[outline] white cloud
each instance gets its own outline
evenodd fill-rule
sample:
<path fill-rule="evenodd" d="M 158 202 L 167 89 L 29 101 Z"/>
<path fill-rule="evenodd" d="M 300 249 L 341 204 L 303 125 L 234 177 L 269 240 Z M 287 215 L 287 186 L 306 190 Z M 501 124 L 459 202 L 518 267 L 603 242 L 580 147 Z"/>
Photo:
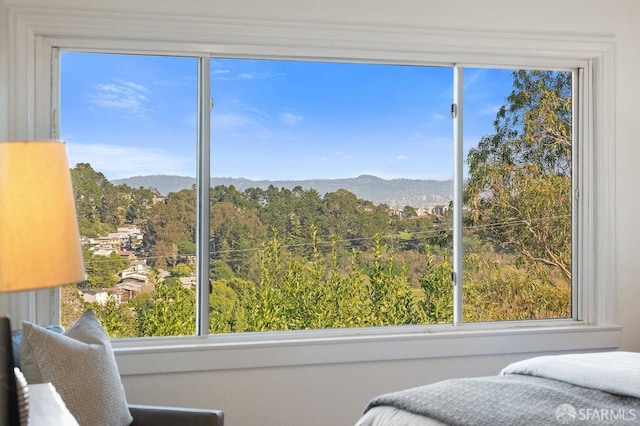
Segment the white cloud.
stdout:
<path fill-rule="evenodd" d="M 131 82 L 117 79 L 116 83 L 106 84 L 99 84 L 95 87 L 97 91 L 88 95 L 92 103 L 98 106 L 111 109 L 125 110 L 138 116 L 147 114 L 144 105 L 148 100 L 146 94 L 149 90 L 144 86 Z"/>
<path fill-rule="evenodd" d="M 266 73 L 248 72 L 246 73 L 242 73 L 237 75 L 238 80 L 239 79 L 246 80 L 263 79 L 268 77 L 269 75 L 270 74 Z"/>
<path fill-rule="evenodd" d="M 288 112 L 285 112 L 280 114 L 280 120 L 286 124 L 289 125 L 294 125 L 304 120 L 303 116 Z"/>
<path fill-rule="evenodd" d="M 102 173 L 109 179 L 117 179 L 140 175 L 164 174 L 186 176 L 195 176 L 195 151 L 192 158 L 179 156 L 175 153 L 158 149 L 102 144 L 77 144 L 69 141 L 68 146 L 71 167 L 78 163 L 90 163 L 93 169 Z"/>
<path fill-rule="evenodd" d="M 273 75 L 269 73 L 263 72 L 246 72 L 234 74 L 229 70 L 214 70 L 212 73 L 213 78 L 219 80 L 235 81 L 236 80 L 252 80 L 265 79 L 273 77 Z"/>
<path fill-rule="evenodd" d="M 123 86 L 133 91 L 140 92 L 148 92 L 148 89 L 144 86 L 139 84 L 124 80 L 120 79 L 118 79 L 115 81 L 119 83 Z"/>
<path fill-rule="evenodd" d="M 385 158 L 385 161 L 388 163 L 393 163 L 395 162 L 407 160 L 409 158 L 405 155 L 401 154 L 397 155 L 393 156 L 395 157 L 389 157 Z"/>

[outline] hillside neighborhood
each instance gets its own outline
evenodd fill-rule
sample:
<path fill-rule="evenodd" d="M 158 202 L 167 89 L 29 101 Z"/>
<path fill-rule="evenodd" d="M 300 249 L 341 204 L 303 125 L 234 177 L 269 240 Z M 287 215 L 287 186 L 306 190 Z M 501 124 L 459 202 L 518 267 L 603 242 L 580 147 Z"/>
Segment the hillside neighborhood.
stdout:
<path fill-rule="evenodd" d="M 145 258 L 141 258 L 135 254 L 142 252 L 144 233 L 137 225 L 126 225 L 118 228 L 116 232 L 94 238 L 82 237 L 82 244 L 89 247 L 89 252 L 94 256 L 110 257 L 114 253 L 129 264 L 128 268 L 119 271 L 118 276 L 119 280 L 117 285 L 112 288 L 90 289 L 79 289 L 80 294 L 85 302 L 104 305 L 110 300 L 115 300 L 117 304 L 127 302 L 145 290 L 150 284 L 150 278 L 156 273 L 147 263 Z M 178 278 L 185 287 L 193 287 L 196 283 L 195 274 L 189 277 Z M 158 279 L 163 279 L 171 275 L 164 269 L 157 269 Z"/>
<path fill-rule="evenodd" d="M 108 257 L 115 254 L 128 263 L 129 267 L 118 272 L 118 284 L 112 288 L 88 289 L 79 289 L 80 295 L 85 302 L 105 305 L 109 300 L 113 300 L 118 304 L 127 302 L 147 289 L 152 290 L 150 278 L 157 273 L 157 279 L 163 279 L 170 276 L 169 272 L 163 269 L 154 269 L 147 264 L 147 257 L 138 256 L 144 252 L 143 242 L 144 236 L 143 230 L 138 225 L 125 225 L 117 228 L 116 232 L 111 232 L 106 235 L 93 238 L 83 237 L 81 241 L 83 246 L 87 246 L 90 253 L 94 256 Z M 449 205 L 431 203 L 411 208 L 415 211 L 417 217 L 430 215 L 441 216 L 449 209 Z M 194 272 L 191 276 L 178 278 L 185 288 L 196 288 L 196 277 Z M 406 216 L 406 210 L 402 208 L 392 208 L 389 213 L 401 217 Z M 195 265 L 195 256 L 187 260 Z"/>

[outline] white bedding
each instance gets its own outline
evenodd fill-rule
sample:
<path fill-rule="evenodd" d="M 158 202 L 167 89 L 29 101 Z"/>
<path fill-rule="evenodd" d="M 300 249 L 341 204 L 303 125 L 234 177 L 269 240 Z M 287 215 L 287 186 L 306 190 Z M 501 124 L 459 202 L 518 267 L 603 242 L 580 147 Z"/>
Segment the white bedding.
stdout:
<path fill-rule="evenodd" d="M 594 389 L 626 397 L 640 398 L 640 353 L 620 352 L 599 353 L 546 356 L 537 357 L 510 364 L 501 371 L 499 375 L 525 375 L 545 378 L 567 383 L 581 387 Z M 445 424 L 431 418 L 416 414 L 388 405 L 371 407 L 357 422 L 355 426 L 389 426 L 393 425 L 412 426 L 441 426 Z"/>
<path fill-rule="evenodd" d="M 392 425 L 413 426 L 447 426 L 447 425 L 431 418 L 419 415 L 390 406 L 377 406 L 379 407 L 374 407 L 365 413 L 354 426 L 388 426 Z"/>
<path fill-rule="evenodd" d="M 615 394 L 640 398 L 640 353 L 626 352 L 613 352 L 544 356 L 528 359 L 511 364 L 503 369 L 500 374 L 522 374 L 553 379 L 579 386 L 596 389 Z"/>

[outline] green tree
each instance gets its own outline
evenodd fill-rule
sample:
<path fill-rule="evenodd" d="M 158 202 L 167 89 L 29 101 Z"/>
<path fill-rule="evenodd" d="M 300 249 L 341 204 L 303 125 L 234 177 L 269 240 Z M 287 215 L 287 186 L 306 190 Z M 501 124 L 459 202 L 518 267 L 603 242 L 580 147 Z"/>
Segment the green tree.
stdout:
<path fill-rule="evenodd" d="M 468 322 L 487 321 L 501 321 L 535 319 L 562 318 L 569 318 L 571 314 L 571 288 L 565 285 L 558 286 L 543 272 L 539 273 L 504 264 L 494 259 L 483 257 L 472 256 L 466 258 L 465 262 L 474 264 L 468 265 L 468 269 L 475 269 L 472 279 L 468 280 L 464 286 L 464 320 Z"/>
<path fill-rule="evenodd" d="M 135 318 L 133 312 L 126 303 L 118 303 L 115 299 L 111 298 L 103 305 L 96 303 L 89 304 L 89 308 L 93 310 L 106 333 L 112 338 L 130 337 L 135 335 Z"/>
<path fill-rule="evenodd" d="M 366 276 L 359 266 L 359 253 L 356 249 L 351 251 L 351 260 L 349 268 L 345 270 L 339 265 L 337 244 L 334 239 L 332 246 L 329 275 L 328 280 L 330 286 L 327 301 L 326 311 L 330 313 L 332 320 L 330 327 L 334 328 L 353 327 L 362 327 L 373 324 L 375 320 L 372 307 L 372 302 L 369 297 L 370 290 L 366 283 Z"/>
<path fill-rule="evenodd" d="M 402 211 L 402 217 L 405 218 L 410 218 L 418 216 L 417 215 L 416 209 L 411 206 L 408 205 L 404 207 Z"/>
<path fill-rule="evenodd" d="M 171 268 L 169 272 L 170 272 L 172 277 L 186 277 L 190 276 L 193 272 L 193 268 L 183 263 L 178 263 L 173 267 Z"/>
<path fill-rule="evenodd" d="M 359 214 L 357 197 L 348 190 L 340 189 L 334 192 L 325 194 L 323 199 L 324 203 L 323 214 L 326 216 L 330 233 L 345 241 L 347 248 L 359 243 L 359 237 L 361 236 L 357 231 Z"/>
<path fill-rule="evenodd" d="M 522 261 L 539 268 L 549 267 L 559 270 L 568 283 L 571 277 L 571 117 L 571 73 L 551 71 L 520 71 L 514 72 L 514 89 L 507 99 L 507 104 L 498 112 L 494 125 L 495 133 L 482 138 L 477 147 L 468 153 L 469 175 L 464 191 L 465 204 L 471 209 L 466 223 L 473 226 L 482 225 L 481 235 L 493 242 L 497 249 L 504 253 L 517 253 Z"/>
<path fill-rule="evenodd" d="M 195 334 L 195 292 L 182 286 L 178 278 L 170 278 L 156 284 L 155 292 L 151 298 L 142 298 L 135 303 L 136 317 L 136 328 L 138 336 L 170 336 L 191 335 Z"/>
<path fill-rule="evenodd" d="M 124 184 L 116 186 L 107 180 L 104 174 L 94 170 L 89 163 L 78 163 L 71 171 L 77 215 L 81 235 L 89 237 L 103 236 L 110 232 L 115 231 L 117 227 L 127 223 L 141 225 L 145 224 L 154 208 L 153 198 L 158 192 L 142 188 L 133 189 Z"/>
<path fill-rule="evenodd" d="M 106 200 L 113 198 L 113 186 L 102 173 L 96 171 L 87 163 L 78 163 L 71 171 L 71 176 L 80 231 L 83 236 L 94 237 L 105 234 L 116 229 L 114 221 L 103 221 L 103 218 L 116 214 L 116 207 L 111 203 Z"/>
<path fill-rule="evenodd" d="M 373 263 L 369 269 L 370 297 L 374 318 L 374 325 L 383 326 L 415 323 L 419 322 L 411 287 L 408 282 L 405 264 L 398 270 L 395 261 L 395 256 L 394 252 L 388 252 L 387 247 L 383 244 L 381 235 L 377 234 L 374 239 L 374 245 L 373 250 L 374 254 Z"/>
<path fill-rule="evenodd" d="M 230 279 L 235 277 L 235 274 L 231 267 L 226 263 L 222 261 L 218 260 L 212 260 L 210 263 L 209 274 L 209 278 L 213 281 L 224 279 Z"/>
<path fill-rule="evenodd" d="M 266 230 L 259 218 L 257 212 L 250 208 L 243 208 L 228 201 L 216 202 L 211 207 L 210 236 L 212 255 L 214 259 L 224 262 L 232 268 L 234 273 L 257 281 L 259 274 L 257 264 L 258 248 L 266 236 Z M 242 197 L 239 192 L 237 197 Z"/>
<path fill-rule="evenodd" d="M 270 244 L 264 244 L 261 251 L 262 267 L 262 277 L 260 285 L 254 288 L 245 304 L 248 322 L 248 329 L 257 331 L 334 328 L 357 326 L 375 325 L 376 318 L 372 312 L 370 293 L 366 278 L 358 263 L 357 251 L 353 251 L 351 268 L 346 272 L 339 266 L 337 254 L 337 242 L 334 238 L 329 258 L 325 257 L 318 249 L 317 231 L 312 227 L 311 232 L 312 258 L 298 258 L 291 251 L 282 249 L 276 229 Z M 287 259 L 285 268 L 283 258 Z"/>
<path fill-rule="evenodd" d="M 135 224 L 139 222 L 146 222 L 149 214 L 153 207 L 153 198 L 160 195 L 157 190 L 154 190 L 141 187 L 137 189 L 132 189 L 124 184 L 120 186 L 129 199 L 130 200 L 127 206 L 125 218 L 128 223 Z"/>
<path fill-rule="evenodd" d="M 424 248 L 425 244 L 433 244 L 437 238 L 439 234 L 434 224 L 434 216 L 428 215 L 427 216 L 406 218 L 395 224 L 394 227 L 397 233 L 400 246 L 403 251 L 420 251 Z"/>
<path fill-rule="evenodd" d="M 191 241 L 181 241 L 177 243 L 177 246 L 178 254 L 182 256 L 186 256 L 190 255 L 192 256 L 196 254 L 196 246 L 195 242 Z"/>
<path fill-rule="evenodd" d="M 254 283 L 237 278 L 215 280 L 212 284 L 212 292 L 209 297 L 210 309 L 210 333 L 223 333 L 248 331 L 247 309 L 246 305 L 254 288 Z"/>
<path fill-rule="evenodd" d="M 427 323 L 453 323 L 453 290 L 451 278 L 451 273 L 453 266 L 449 257 L 448 252 L 444 252 L 443 259 L 439 262 L 437 262 L 431 247 L 427 245 L 425 258 L 426 262 L 426 271 L 419 281 L 425 297 L 419 303 L 425 314 Z"/>
<path fill-rule="evenodd" d="M 261 245 L 260 256 L 260 282 L 252 296 L 248 301 L 247 306 L 250 329 L 256 331 L 287 330 L 287 320 L 283 314 L 283 301 L 280 283 L 282 279 L 283 270 L 281 252 L 281 247 L 278 237 L 277 229 L 273 229 L 273 236 L 270 241 Z"/>
<path fill-rule="evenodd" d="M 196 211 L 195 213 L 196 197 L 195 190 L 182 190 L 175 193 L 170 193 L 165 202 L 156 204 L 150 213 L 145 230 L 144 239 L 145 245 L 151 248 L 150 254 L 153 261 L 159 268 L 166 268 L 174 265 L 178 260 L 179 247 L 184 250 L 193 247 L 188 243 L 195 244 Z"/>
<path fill-rule="evenodd" d="M 128 267 L 128 262 L 120 257 L 117 253 L 113 252 L 108 256 L 95 255 L 85 246 L 82 247 L 85 267 L 85 271 L 87 275 L 87 280 L 81 284 L 83 287 L 95 289 L 100 288 L 113 288 L 119 281 L 118 273 Z"/>

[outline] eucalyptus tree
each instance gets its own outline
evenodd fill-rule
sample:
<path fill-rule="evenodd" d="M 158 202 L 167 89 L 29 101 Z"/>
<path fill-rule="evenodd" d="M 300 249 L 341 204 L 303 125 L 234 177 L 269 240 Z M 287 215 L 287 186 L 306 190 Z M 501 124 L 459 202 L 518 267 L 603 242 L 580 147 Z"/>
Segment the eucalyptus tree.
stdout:
<path fill-rule="evenodd" d="M 559 71 L 519 70 L 513 73 L 513 90 L 506 100 L 506 104 L 498 111 L 494 124 L 495 133 L 483 137 L 475 148 L 470 149 L 467 159 L 469 176 L 464 189 L 464 201 L 469 210 L 466 220 L 466 225 L 475 226 L 481 236 L 490 240 L 498 252 L 514 254 L 523 263 L 539 269 L 550 268 L 558 272 L 568 282 L 571 277 L 571 222 L 572 120 L 571 73 Z"/>

